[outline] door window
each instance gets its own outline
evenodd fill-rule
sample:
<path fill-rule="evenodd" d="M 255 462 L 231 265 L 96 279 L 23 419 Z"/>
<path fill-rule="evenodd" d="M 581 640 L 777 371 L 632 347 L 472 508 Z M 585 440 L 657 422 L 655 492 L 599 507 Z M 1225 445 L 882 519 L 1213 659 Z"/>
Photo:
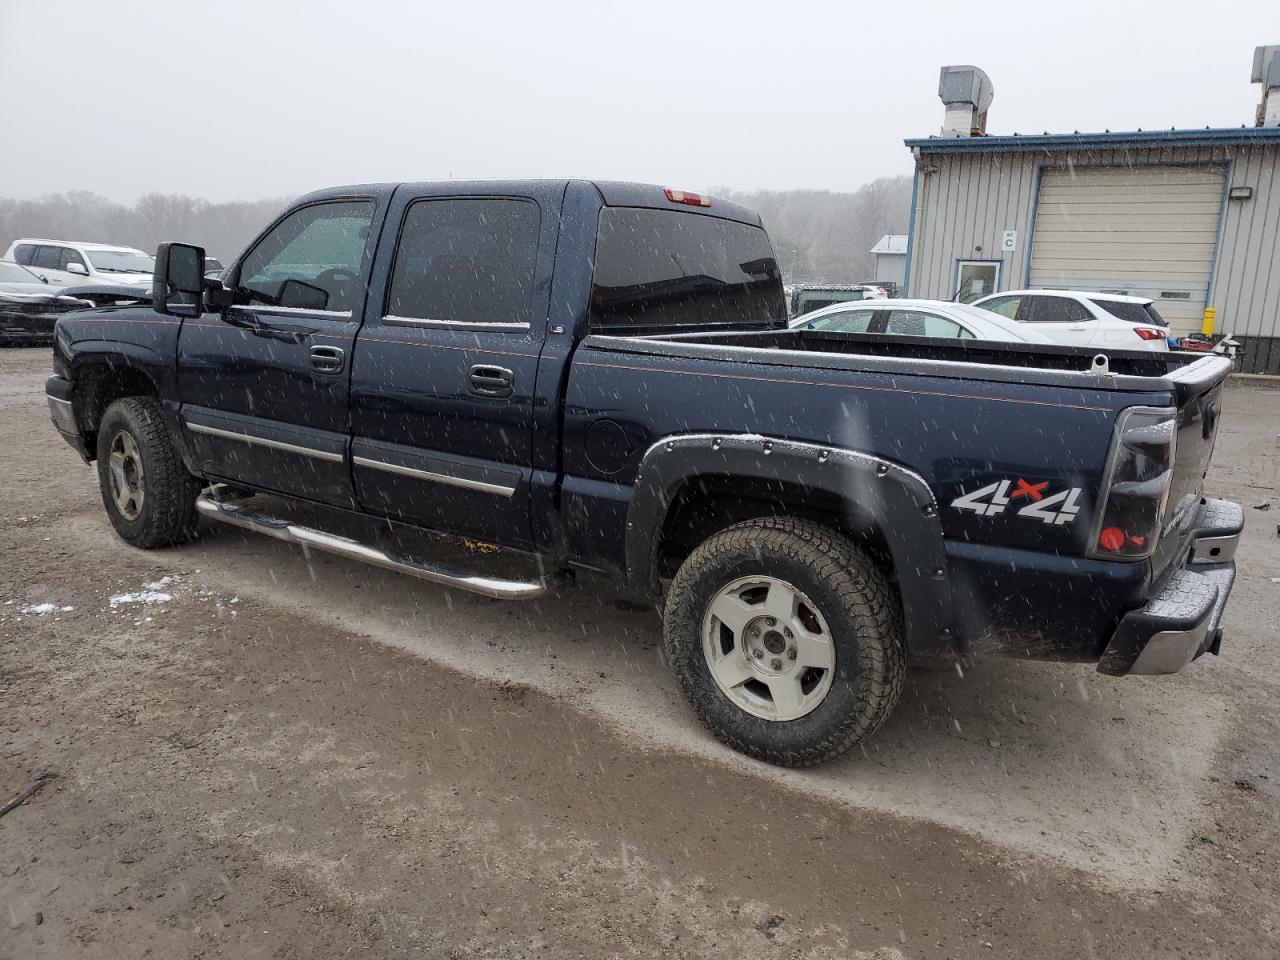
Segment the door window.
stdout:
<path fill-rule="evenodd" d="M 540 211 L 534 202 L 526 200 L 502 198 L 428 199 L 413 203 L 405 216 L 386 305 L 386 315 L 395 318 L 458 324 L 526 328 L 531 324 Z"/>
<path fill-rule="evenodd" d="M 60 269 L 62 248 L 53 246 L 38 246 L 31 264 L 37 268 L 55 270 Z"/>
<path fill-rule="evenodd" d="M 1093 320 L 1085 307 L 1077 301 L 1065 297 L 1049 296 L 1028 298 L 1028 314 L 1025 318 L 1027 322 L 1038 323 L 1066 323 Z"/>
<path fill-rule="evenodd" d="M 333 312 L 352 312 L 361 294 L 360 270 L 375 207 L 371 201 L 343 201 L 310 205 L 295 211 L 274 227 L 246 257 L 240 272 L 239 293 L 244 303 Z"/>
<path fill-rule="evenodd" d="M 959 302 L 970 303 L 980 298 L 994 293 L 998 289 L 1001 263 L 998 261 L 957 261 L 956 298 Z"/>
<path fill-rule="evenodd" d="M 34 258 L 37 248 L 35 245 L 27 244 L 23 244 L 16 247 L 14 253 L 14 260 L 18 263 L 25 266 L 31 266 L 34 262 Z"/>
<path fill-rule="evenodd" d="M 922 311 L 904 310 L 890 310 L 884 332 L 890 335 L 948 338 L 972 338 L 973 334 L 958 323 L 935 314 Z"/>
<path fill-rule="evenodd" d="M 1013 320 L 1017 318 L 1018 309 L 1023 298 L 1014 296 L 997 298 L 977 305 L 982 309 L 996 313 L 1008 319 Z"/>
<path fill-rule="evenodd" d="M 809 329 L 848 333 L 866 333 L 875 311 L 870 309 L 842 311 L 816 318 L 802 325 L 803 329 Z"/>
<path fill-rule="evenodd" d="M 69 265 L 75 263 L 87 269 L 84 259 L 79 252 L 71 248 L 64 247 L 59 249 L 60 255 L 58 269 L 67 270 Z"/>

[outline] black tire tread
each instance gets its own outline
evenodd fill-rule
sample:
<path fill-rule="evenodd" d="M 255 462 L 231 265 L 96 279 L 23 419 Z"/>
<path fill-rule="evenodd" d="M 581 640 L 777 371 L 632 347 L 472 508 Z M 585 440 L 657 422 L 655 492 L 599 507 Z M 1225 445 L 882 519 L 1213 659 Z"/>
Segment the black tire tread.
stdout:
<path fill-rule="evenodd" d="M 721 741 L 741 752 L 770 763 L 792 767 L 810 767 L 839 757 L 876 731 L 896 706 L 905 683 L 906 659 L 900 603 L 897 592 L 878 563 L 854 541 L 836 531 L 812 521 L 783 516 L 754 519 L 731 526 L 707 539 L 689 555 L 672 581 L 664 614 L 664 650 L 694 711 Z M 860 687 L 856 709 L 843 716 L 829 733 L 800 749 L 780 750 L 741 738 L 707 709 L 697 681 L 681 668 L 685 644 L 695 643 L 697 656 L 702 658 L 700 634 L 702 611 L 693 611 L 693 623 L 687 622 L 691 612 L 683 609 L 692 580 L 716 560 L 748 551 L 785 554 L 808 566 L 817 577 L 829 583 L 865 642 L 857 643 Z"/>
<path fill-rule="evenodd" d="M 113 525 L 121 537 L 134 546 L 149 550 L 190 540 L 199 519 L 194 504 L 204 483 L 187 471 L 166 426 L 159 401 L 153 397 L 133 396 L 114 401 L 104 414 L 99 428 L 98 471 L 103 501 Z M 110 423 L 121 418 L 140 448 L 145 470 L 145 496 L 140 528 L 132 530 L 128 521 L 118 515 L 111 497 L 106 462 L 106 447 L 115 431 Z"/>

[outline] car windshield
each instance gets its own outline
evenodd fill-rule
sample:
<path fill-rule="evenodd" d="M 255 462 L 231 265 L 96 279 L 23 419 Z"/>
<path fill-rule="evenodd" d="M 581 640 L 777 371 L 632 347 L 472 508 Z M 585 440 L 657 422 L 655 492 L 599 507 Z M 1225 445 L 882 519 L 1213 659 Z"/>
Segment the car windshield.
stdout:
<path fill-rule="evenodd" d="M 117 250 L 90 250 L 85 252 L 96 271 L 108 273 L 129 273 L 150 274 L 154 272 L 155 259 L 139 251 Z"/>
<path fill-rule="evenodd" d="M 41 283 L 39 278 L 18 264 L 10 262 L 0 262 L 0 282 L 15 283 Z"/>

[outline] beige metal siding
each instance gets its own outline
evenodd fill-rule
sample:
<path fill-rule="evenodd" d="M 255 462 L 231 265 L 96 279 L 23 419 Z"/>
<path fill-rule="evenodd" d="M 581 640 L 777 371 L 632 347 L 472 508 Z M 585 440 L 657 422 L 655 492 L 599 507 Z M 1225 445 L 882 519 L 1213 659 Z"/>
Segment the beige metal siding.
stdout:
<path fill-rule="evenodd" d="M 1152 298 L 1175 333 L 1189 333 L 1200 328 L 1212 274 L 1223 201 L 1224 170 L 1217 166 L 1152 166 L 1120 168 L 1080 167 L 1042 171 L 1035 225 L 1029 287 L 1111 291 Z"/>
<path fill-rule="evenodd" d="M 1098 150 L 973 154 L 922 154 L 917 161 L 917 197 L 912 229 L 909 295 L 918 297 L 951 298 L 957 260 L 998 258 L 1002 261 L 1001 290 L 1029 286 L 1026 271 L 1037 170 L 1042 180 L 1074 171 L 1077 175 L 1102 170 L 1119 173 L 1151 168 L 1210 164 L 1228 172 L 1229 186 L 1251 188 L 1250 199 L 1226 201 L 1212 279 L 1212 304 L 1216 309 L 1218 330 L 1249 338 L 1268 354 L 1245 358 L 1246 370 L 1255 362 L 1280 371 L 1280 146 L 1213 147 Z M 1144 250 L 1145 237 L 1126 238 L 1114 237 L 1116 256 L 1132 263 Z M 1018 230 L 1018 248 L 1007 255 L 999 250 L 1003 230 Z M 1208 245 L 1204 235 L 1188 240 L 1185 254 L 1202 258 Z M 1256 338 L 1274 338 L 1274 345 L 1262 345 Z M 1201 200 L 1198 215 L 1207 213 L 1206 201 Z M 980 192 L 986 199 L 980 208 L 976 201 Z"/>

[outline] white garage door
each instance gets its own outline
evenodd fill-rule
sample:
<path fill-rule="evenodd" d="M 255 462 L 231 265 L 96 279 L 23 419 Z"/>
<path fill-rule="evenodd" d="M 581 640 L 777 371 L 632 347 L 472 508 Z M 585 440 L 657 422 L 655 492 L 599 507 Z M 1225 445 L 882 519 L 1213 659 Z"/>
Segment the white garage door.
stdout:
<path fill-rule="evenodd" d="M 1076 168 L 1072 170 L 1045 170 L 1042 174 L 1033 235 L 1030 287 L 1093 290 L 1151 297 L 1176 334 L 1200 329 L 1212 269 L 1224 190 L 1224 170 L 1219 167 Z"/>

